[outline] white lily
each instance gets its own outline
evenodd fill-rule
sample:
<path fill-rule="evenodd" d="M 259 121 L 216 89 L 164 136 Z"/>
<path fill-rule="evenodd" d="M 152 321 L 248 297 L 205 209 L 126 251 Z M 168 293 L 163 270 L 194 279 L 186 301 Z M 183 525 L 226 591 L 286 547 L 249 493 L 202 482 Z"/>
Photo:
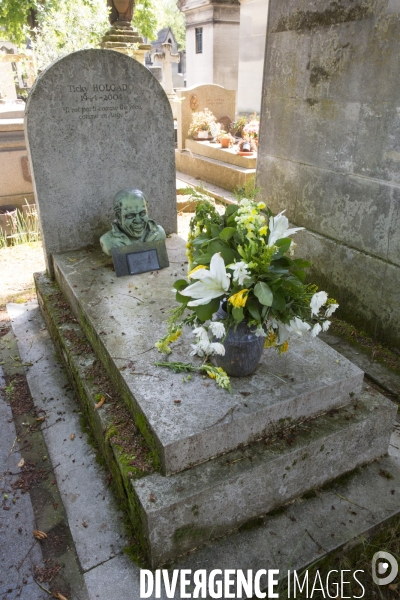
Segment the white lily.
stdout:
<path fill-rule="evenodd" d="M 197 283 L 192 284 L 180 291 L 180 294 L 196 299 L 188 302 L 188 306 L 190 307 L 208 304 L 212 299 L 217 298 L 226 293 L 229 288 L 230 282 L 230 277 L 226 272 L 225 264 L 220 252 L 213 255 L 210 264 L 210 269 L 202 269 L 192 272 L 191 279 L 198 279 Z"/>
<path fill-rule="evenodd" d="M 257 337 L 266 337 L 267 334 L 266 333 L 264 329 L 261 325 L 258 325 L 256 329 L 253 331 L 251 332 Z"/>
<path fill-rule="evenodd" d="M 248 265 L 244 261 L 240 261 L 229 266 L 233 271 L 233 275 L 232 276 L 233 280 L 238 282 L 241 287 L 244 283 L 244 280 L 248 278 L 250 274 L 248 270 Z"/>
<path fill-rule="evenodd" d="M 289 222 L 287 218 L 282 214 L 286 211 L 283 211 L 274 217 L 270 217 L 269 222 L 269 232 L 268 247 L 273 246 L 277 240 L 287 237 L 295 233 L 300 230 L 304 230 L 304 227 L 288 228 Z"/>
<path fill-rule="evenodd" d="M 325 313 L 325 317 L 328 318 L 335 312 L 339 305 L 337 304 L 329 304 Z"/>
<path fill-rule="evenodd" d="M 278 329 L 279 331 L 278 335 L 279 337 L 279 344 L 282 344 L 288 340 L 292 331 L 291 325 L 287 325 L 281 322 L 274 319 L 271 319 L 271 325 L 274 329 Z"/>
<path fill-rule="evenodd" d="M 329 328 L 331 324 L 331 321 L 327 320 L 325 320 L 322 324 L 322 328 L 323 332 L 326 332 Z"/>
<path fill-rule="evenodd" d="M 322 329 L 322 325 L 321 327 L 320 323 L 316 323 L 312 329 L 311 331 L 311 335 L 312 337 L 316 337 L 321 331 Z"/>
<path fill-rule="evenodd" d="M 300 336 L 302 336 L 304 332 L 305 333 L 311 329 L 311 327 L 308 323 L 303 321 L 297 317 L 296 317 L 290 321 L 290 327 L 292 332 L 296 333 Z"/>
<path fill-rule="evenodd" d="M 216 342 L 212 343 L 211 343 L 209 347 L 208 352 L 209 355 L 216 354 L 224 356 L 225 354 L 225 348 L 223 345 L 223 344 Z"/>
<path fill-rule="evenodd" d="M 221 339 L 225 334 L 225 329 L 224 324 L 218 321 L 212 321 L 209 327 L 212 333 L 217 339 Z"/>
<path fill-rule="evenodd" d="M 310 304 L 311 311 L 311 315 L 317 315 L 319 311 L 319 310 L 326 302 L 328 298 L 328 296 L 326 292 L 325 291 L 321 291 L 314 294 L 311 299 Z"/>

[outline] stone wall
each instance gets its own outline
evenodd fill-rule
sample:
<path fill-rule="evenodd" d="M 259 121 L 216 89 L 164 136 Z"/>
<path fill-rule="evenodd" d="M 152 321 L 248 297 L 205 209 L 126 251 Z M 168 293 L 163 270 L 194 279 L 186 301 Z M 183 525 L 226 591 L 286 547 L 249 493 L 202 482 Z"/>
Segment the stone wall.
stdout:
<path fill-rule="evenodd" d="M 268 0 L 240 0 L 239 64 L 238 73 L 237 113 L 241 114 L 250 114 L 255 112 L 260 113 L 266 35 L 268 8 Z"/>
<path fill-rule="evenodd" d="M 262 119 L 257 174 L 262 197 L 275 212 L 287 208 L 286 214 L 295 225 L 306 227 L 309 233 L 297 233 L 298 252 L 313 260 L 311 277 L 329 290 L 341 303 L 339 315 L 372 334 L 393 344 L 400 342 L 400 160 L 400 3 L 396 0 L 342 0 L 338 2 L 302 0 L 270 1 L 263 86 Z"/>

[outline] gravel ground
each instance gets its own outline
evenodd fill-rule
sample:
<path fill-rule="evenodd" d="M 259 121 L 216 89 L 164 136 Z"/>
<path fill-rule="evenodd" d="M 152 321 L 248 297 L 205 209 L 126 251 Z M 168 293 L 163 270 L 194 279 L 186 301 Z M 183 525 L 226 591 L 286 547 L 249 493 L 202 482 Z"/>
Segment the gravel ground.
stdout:
<path fill-rule="evenodd" d="M 43 250 L 41 242 L 34 242 L 0 249 L 0 307 L 5 305 L 7 302 L 24 301 L 29 299 L 35 295 L 33 277 L 33 273 L 45 270 L 45 264 Z M 192 213 L 180 213 L 178 217 L 178 234 L 186 239 L 190 220 L 193 215 Z"/>
<path fill-rule="evenodd" d="M 42 246 L 41 242 L 34 242 L 0 249 L 0 306 L 10 301 L 17 301 L 22 294 L 24 300 L 30 298 L 34 293 L 33 272 L 45 271 L 45 264 Z"/>

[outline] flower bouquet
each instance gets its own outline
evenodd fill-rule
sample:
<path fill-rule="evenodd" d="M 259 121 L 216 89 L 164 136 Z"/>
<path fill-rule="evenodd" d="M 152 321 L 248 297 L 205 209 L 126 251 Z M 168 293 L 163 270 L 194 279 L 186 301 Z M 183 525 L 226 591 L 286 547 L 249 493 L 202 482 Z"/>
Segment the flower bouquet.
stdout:
<path fill-rule="evenodd" d="M 224 342 L 229 331 L 243 323 L 255 336 L 263 339 L 265 348 L 275 347 L 281 355 L 288 350 L 290 337 L 303 335 L 309 333 L 313 337 L 328 329 L 330 324 L 329 318 L 339 305 L 323 291 L 318 291 L 315 285 L 305 283 L 305 269 L 311 265 L 308 261 L 293 257 L 293 243 L 290 237 L 303 227 L 290 228 L 288 220 L 282 212 L 276 216 L 261 203 L 246 199 L 227 206 L 223 215 L 219 214 L 213 204 L 204 197 L 196 205 L 196 212 L 191 221 L 187 247 L 189 270 L 187 279 L 179 279 L 173 284 L 179 305 L 174 311 L 168 323 L 168 332 L 156 345 L 161 352 L 170 353 L 169 345 L 181 335 L 183 323 L 192 327 L 196 341 L 191 346 L 191 356 L 198 355 L 206 360 L 211 356 L 225 355 Z M 221 387 L 229 387 L 229 379 L 219 366 L 222 382 L 214 375 Z M 184 363 L 158 363 L 168 366 Z M 201 369 L 206 373 L 205 362 Z"/>
<path fill-rule="evenodd" d="M 204 111 L 194 112 L 192 115 L 192 120 L 188 132 L 189 137 L 193 138 L 200 137 L 203 132 L 206 139 L 207 139 L 209 134 L 211 134 L 211 128 L 215 128 L 216 124 L 216 118 L 211 111 L 206 107 Z"/>

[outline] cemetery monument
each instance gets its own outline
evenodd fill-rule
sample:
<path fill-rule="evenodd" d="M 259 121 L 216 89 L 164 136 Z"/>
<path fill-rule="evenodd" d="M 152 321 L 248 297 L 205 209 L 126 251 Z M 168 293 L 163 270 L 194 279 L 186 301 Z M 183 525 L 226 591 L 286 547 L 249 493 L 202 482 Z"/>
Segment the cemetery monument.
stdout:
<path fill-rule="evenodd" d="M 320 340 L 298 338 L 283 357 L 265 352 L 258 368 L 250 377 L 232 379 L 232 394 L 215 386 L 214 382 L 195 375 L 191 381 L 154 365 L 160 356 L 154 345 L 164 330 L 168 311 L 174 304 L 172 281 L 187 276 L 186 242 L 176 234 L 176 204 L 172 113 L 165 92 L 151 74 L 133 58 L 105 50 L 82 50 L 58 60 L 38 77 L 27 105 L 26 129 L 49 276 L 36 275 L 39 303 L 62 358 L 81 399 L 101 449 L 125 502 L 142 548 L 152 568 L 170 562 L 202 544 L 232 532 L 322 484 L 386 454 L 397 407 L 377 393 L 363 389 L 363 372 Z M 113 210 L 112 199 L 119 190 L 132 190 L 133 186 L 142 191 L 149 204 L 149 215 L 167 234 L 166 244 L 171 267 L 116 279 L 102 250 L 98 239 L 109 231 Z M 141 433 L 148 452 L 153 457 L 154 473 L 137 475 L 122 460 L 113 444 L 107 406 L 97 407 L 87 372 L 97 360 L 118 390 L 118 402 L 124 403 Z M 68 340 L 68 331 L 87 339 L 93 349 L 75 363 L 74 344 Z M 62 322 L 54 300 L 61 291 L 73 312 L 75 322 Z M 185 330 L 174 351 L 178 361 L 186 361 L 191 339 Z M 285 426 L 297 432 L 289 445 L 278 436 Z M 140 227 L 131 229 L 134 237 L 147 235 L 146 217 L 142 214 Z M 249 558 L 239 540 L 237 544 L 238 560 L 245 565 Z M 137 192 L 123 192 L 122 197 L 138 200 Z"/>

